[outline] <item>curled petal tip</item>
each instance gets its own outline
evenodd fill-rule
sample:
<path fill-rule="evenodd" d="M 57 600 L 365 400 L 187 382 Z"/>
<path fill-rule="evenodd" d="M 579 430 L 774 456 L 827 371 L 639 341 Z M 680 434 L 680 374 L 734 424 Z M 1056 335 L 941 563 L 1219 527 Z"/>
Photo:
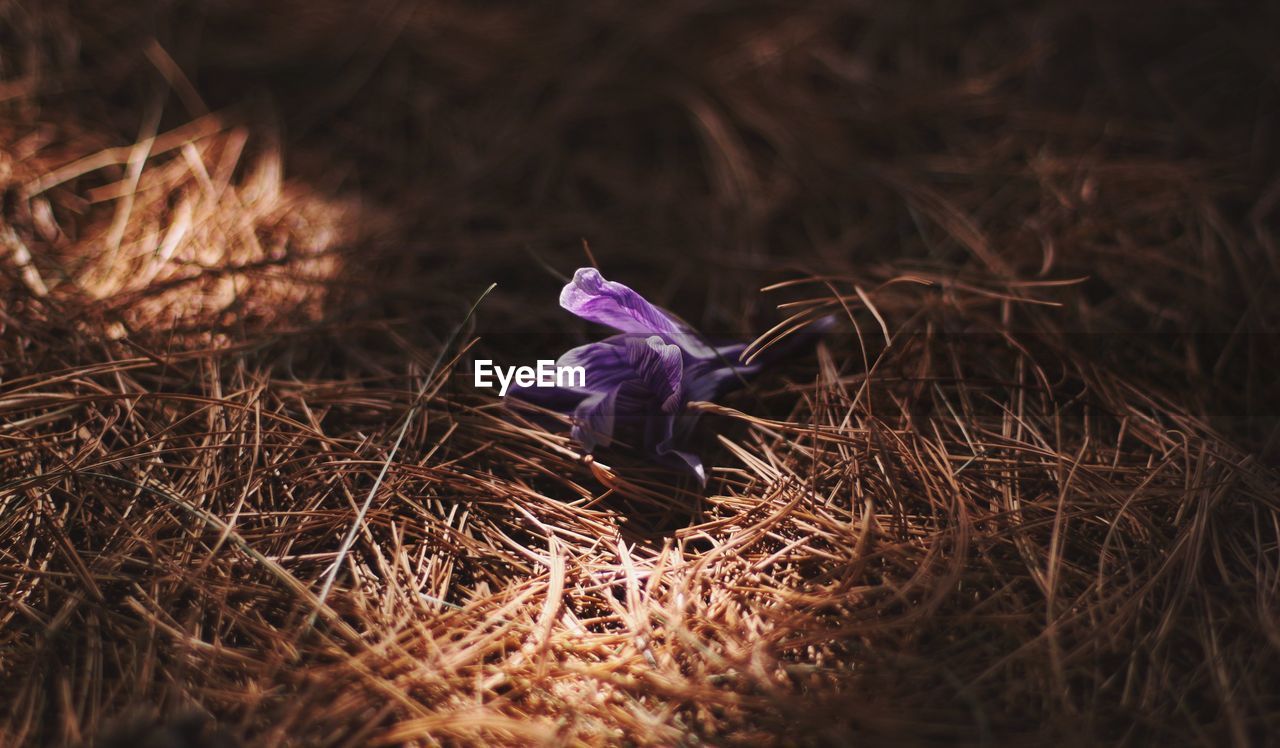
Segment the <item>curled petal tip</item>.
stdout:
<path fill-rule="evenodd" d="M 595 268 L 587 267 L 576 271 L 573 280 L 562 289 L 559 301 L 563 308 L 588 321 L 611 327 L 621 332 L 637 334 L 664 334 L 675 335 L 687 333 L 685 328 L 665 312 L 645 299 L 638 293 L 623 284 L 606 280 Z"/>

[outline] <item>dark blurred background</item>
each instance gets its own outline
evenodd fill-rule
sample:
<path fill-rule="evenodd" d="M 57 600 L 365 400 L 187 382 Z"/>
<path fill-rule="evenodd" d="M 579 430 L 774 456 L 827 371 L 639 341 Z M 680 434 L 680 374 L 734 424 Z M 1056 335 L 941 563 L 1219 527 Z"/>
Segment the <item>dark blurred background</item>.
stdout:
<path fill-rule="evenodd" d="M 747 336 L 776 321 L 757 287 L 806 273 L 875 282 L 914 271 L 985 281 L 1088 279 L 1055 293 L 1063 331 L 1126 334 L 1098 345 L 1197 412 L 1217 416 L 1253 449 L 1275 450 L 1272 425 L 1243 417 L 1274 412 L 1276 285 L 1280 272 L 1274 229 L 1280 191 L 1274 3 L 947 2 L 885 3 L 844 2 L 470 3 L 372 1 L 363 3 L 269 2 L 42 3 L 4 5 L 5 76 L 41 92 L 23 104 L 37 121 L 71 122 L 105 144 L 131 143 L 152 126 L 162 133 L 213 110 L 220 122 L 248 129 L 240 171 L 266 153 L 286 179 L 316 195 L 344 200 L 344 237 L 325 250 L 344 264 L 324 285 L 325 311 L 334 317 L 418 318 L 444 306 L 451 317 L 490 281 L 499 283 L 485 331 L 511 338 L 565 324 L 550 299 L 590 248 L 608 275 L 628 282 L 711 332 Z M 71 226 L 92 220 L 94 212 L 53 194 L 53 206 Z"/>

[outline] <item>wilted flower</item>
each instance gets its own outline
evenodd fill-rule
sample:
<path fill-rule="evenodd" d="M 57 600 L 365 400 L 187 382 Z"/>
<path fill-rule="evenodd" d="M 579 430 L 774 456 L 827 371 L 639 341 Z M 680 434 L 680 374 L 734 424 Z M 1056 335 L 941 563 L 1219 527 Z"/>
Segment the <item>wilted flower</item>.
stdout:
<path fill-rule="evenodd" d="M 585 386 L 544 388 L 523 387 L 511 389 L 513 396 L 572 416 L 572 436 L 587 452 L 616 442 L 636 447 L 664 463 L 691 471 L 704 483 L 707 477 L 699 456 L 677 447 L 691 430 L 696 415 L 685 410 L 688 402 L 711 400 L 741 385 L 761 368 L 759 363 L 745 364 L 739 360 L 747 344 L 711 346 L 696 332 L 625 285 L 604 279 L 595 268 L 580 268 L 561 292 L 560 305 L 577 316 L 618 330 L 619 334 L 569 350 L 556 361 L 556 367 L 581 366 L 585 371 Z"/>

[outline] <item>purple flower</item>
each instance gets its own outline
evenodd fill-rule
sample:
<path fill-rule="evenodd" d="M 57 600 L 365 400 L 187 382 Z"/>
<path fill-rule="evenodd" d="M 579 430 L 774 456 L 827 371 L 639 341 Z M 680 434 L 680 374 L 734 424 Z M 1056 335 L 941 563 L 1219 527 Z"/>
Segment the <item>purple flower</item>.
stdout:
<path fill-rule="evenodd" d="M 580 317 L 618 330 L 619 334 L 569 350 L 556 361 L 557 367 L 582 366 L 585 372 L 585 386 L 544 388 L 522 387 L 510 390 L 516 397 L 571 416 L 573 437 L 587 452 L 616 443 L 637 448 L 666 464 L 693 472 L 705 484 L 706 474 L 699 456 L 678 447 L 691 430 L 696 414 L 686 412 L 687 402 L 713 400 L 745 382 L 745 377 L 759 372 L 759 363 L 744 364 L 739 360 L 747 344 L 711 346 L 690 328 L 625 285 L 605 280 L 595 268 L 580 268 L 560 295 L 560 306 Z"/>

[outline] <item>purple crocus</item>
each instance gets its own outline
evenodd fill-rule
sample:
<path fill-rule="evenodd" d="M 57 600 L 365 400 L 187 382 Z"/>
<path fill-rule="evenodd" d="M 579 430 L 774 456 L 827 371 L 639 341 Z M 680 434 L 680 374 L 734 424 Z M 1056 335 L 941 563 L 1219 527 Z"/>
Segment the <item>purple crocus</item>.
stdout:
<path fill-rule="evenodd" d="M 745 364 L 739 359 L 747 344 L 712 346 L 688 326 L 621 283 L 606 280 L 595 268 L 580 268 L 561 292 L 559 305 L 581 318 L 616 329 L 619 334 L 569 350 L 556 361 L 557 367 L 582 366 L 585 372 L 584 387 L 512 388 L 511 395 L 571 416 L 571 436 L 588 452 L 617 443 L 640 449 L 664 464 L 693 472 L 703 484 L 707 476 L 699 456 L 679 447 L 691 429 L 697 414 L 686 411 L 688 402 L 712 400 L 739 386 L 760 370 L 760 363 Z"/>

